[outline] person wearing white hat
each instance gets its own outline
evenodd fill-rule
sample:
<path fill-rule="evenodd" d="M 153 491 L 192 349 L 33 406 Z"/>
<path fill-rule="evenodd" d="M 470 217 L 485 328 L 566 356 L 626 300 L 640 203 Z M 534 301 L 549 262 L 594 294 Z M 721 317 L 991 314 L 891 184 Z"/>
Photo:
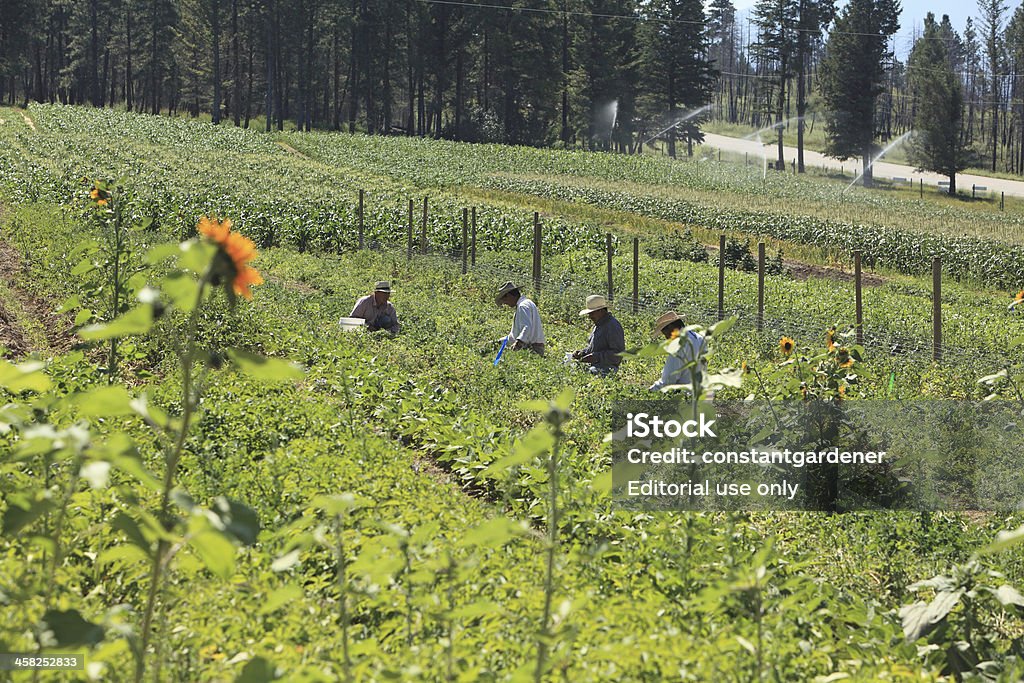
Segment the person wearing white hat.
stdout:
<path fill-rule="evenodd" d="M 365 319 L 367 328 L 371 331 L 386 330 L 393 335 L 398 333 L 400 328 L 395 308 L 389 301 L 391 290 L 390 281 L 378 281 L 372 293 L 359 299 L 356 303 L 349 317 Z"/>
<path fill-rule="evenodd" d="M 668 355 L 660 378 L 649 387 L 649 391 L 659 391 L 668 386 L 681 385 L 692 385 L 695 378 L 700 378 L 706 370 L 706 362 L 704 356 L 706 352 L 706 343 L 704 337 L 692 329 L 686 332 L 685 340 L 681 340 L 679 348 L 676 353 Z M 659 334 L 668 339 L 674 339 L 682 334 L 685 323 L 684 318 L 673 311 L 669 311 L 658 318 L 652 330 L 652 337 L 657 338 Z"/>
<path fill-rule="evenodd" d="M 508 281 L 499 288 L 496 298 L 497 305 L 506 305 L 516 309 L 514 316 L 512 328 L 507 338 L 513 350 L 529 349 L 543 357 L 545 346 L 545 338 L 538 308 L 534 302 L 521 293 L 518 287 L 513 282 Z"/>
<path fill-rule="evenodd" d="M 621 353 L 625 351 L 624 331 L 620 323 L 608 310 L 608 304 L 604 296 L 598 295 L 587 296 L 586 307 L 578 313 L 582 316 L 588 316 L 594 324 L 587 346 L 572 353 L 572 358 L 588 365 L 591 373 L 604 375 L 616 371 L 621 363 Z"/>

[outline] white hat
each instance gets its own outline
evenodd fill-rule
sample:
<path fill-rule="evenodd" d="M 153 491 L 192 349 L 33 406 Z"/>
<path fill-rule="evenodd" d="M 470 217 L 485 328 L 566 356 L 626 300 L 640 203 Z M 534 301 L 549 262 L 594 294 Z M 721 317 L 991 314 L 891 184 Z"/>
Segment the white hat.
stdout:
<path fill-rule="evenodd" d="M 581 316 L 585 316 L 595 311 L 608 308 L 608 304 L 605 297 L 601 295 L 589 295 L 586 300 L 586 307 L 578 313 Z"/>

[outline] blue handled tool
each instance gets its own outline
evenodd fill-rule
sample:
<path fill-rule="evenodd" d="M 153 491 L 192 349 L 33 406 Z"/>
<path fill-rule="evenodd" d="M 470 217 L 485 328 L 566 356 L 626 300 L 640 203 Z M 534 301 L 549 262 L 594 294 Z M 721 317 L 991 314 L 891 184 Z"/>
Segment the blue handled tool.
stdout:
<path fill-rule="evenodd" d="M 497 366 L 507 345 L 508 341 L 508 337 L 505 337 L 498 352 L 493 364 L 495 366 Z"/>

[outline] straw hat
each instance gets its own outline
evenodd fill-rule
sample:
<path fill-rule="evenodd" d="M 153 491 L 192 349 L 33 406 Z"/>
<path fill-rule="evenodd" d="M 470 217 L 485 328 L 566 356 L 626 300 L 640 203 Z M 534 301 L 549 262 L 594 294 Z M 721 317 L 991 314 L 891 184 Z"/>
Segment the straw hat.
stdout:
<path fill-rule="evenodd" d="M 652 337 L 658 337 L 667 326 L 672 323 L 677 321 L 684 322 L 684 317 L 673 311 L 669 311 L 657 318 L 651 332 Z"/>
<path fill-rule="evenodd" d="M 608 308 L 608 304 L 605 297 L 601 295 L 589 295 L 586 300 L 586 307 L 578 313 L 581 316 L 585 316 L 595 311 Z"/>
<path fill-rule="evenodd" d="M 391 293 L 391 288 L 389 281 L 380 281 L 375 284 L 374 292 L 380 292 Z"/>
<path fill-rule="evenodd" d="M 501 299 L 506 295 L 512 291 L 519 288 L 511 281 L 507 281 L 499 288 L 496 297 L 496 302 L 500 303 Z"/>

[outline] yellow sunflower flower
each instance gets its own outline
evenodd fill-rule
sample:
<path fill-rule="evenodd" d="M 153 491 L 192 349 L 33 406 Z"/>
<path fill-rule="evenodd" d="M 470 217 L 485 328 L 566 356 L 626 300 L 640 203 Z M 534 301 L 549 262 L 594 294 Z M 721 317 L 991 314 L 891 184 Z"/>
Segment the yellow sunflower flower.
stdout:
<path fill-rule="evenodd" d="M 834 339 L 835 335 L 835 328 L 831 328 L 826 331 L 826 346 L 829 351 L 833 351 L 835 347 Z"/>
<path fill-rule="evenodd" d="M 250 300 L 252 299 L 251 286 L 262 284 L 264 280 L 256 269 L 247 264 L 257 257 L 258 253 L 253 242 L 239 233 L 231 231 L 232 224 L 229 218 L 219 222 L 216 218 L 203 217 L 199 222 L 197 228 L 200 233 L 219 247 L 229 266 L 231 282 L 234 293 Z"/>
<path fill-rule="evenodd" d="M 783 336 L 779 342 L 780 351 L 786 356 L 790 355 L 793 351 L 795 347 L 795 343 L 793 339 L 787 336 Z"/>
<path fill-rule="evenodd" d="M 850 355 L 849 350 L 844 347 L 840 347 L 837 352 L 836 361 L 840 368 L 850 368 L 854 363 L 854 358 Z"/>

